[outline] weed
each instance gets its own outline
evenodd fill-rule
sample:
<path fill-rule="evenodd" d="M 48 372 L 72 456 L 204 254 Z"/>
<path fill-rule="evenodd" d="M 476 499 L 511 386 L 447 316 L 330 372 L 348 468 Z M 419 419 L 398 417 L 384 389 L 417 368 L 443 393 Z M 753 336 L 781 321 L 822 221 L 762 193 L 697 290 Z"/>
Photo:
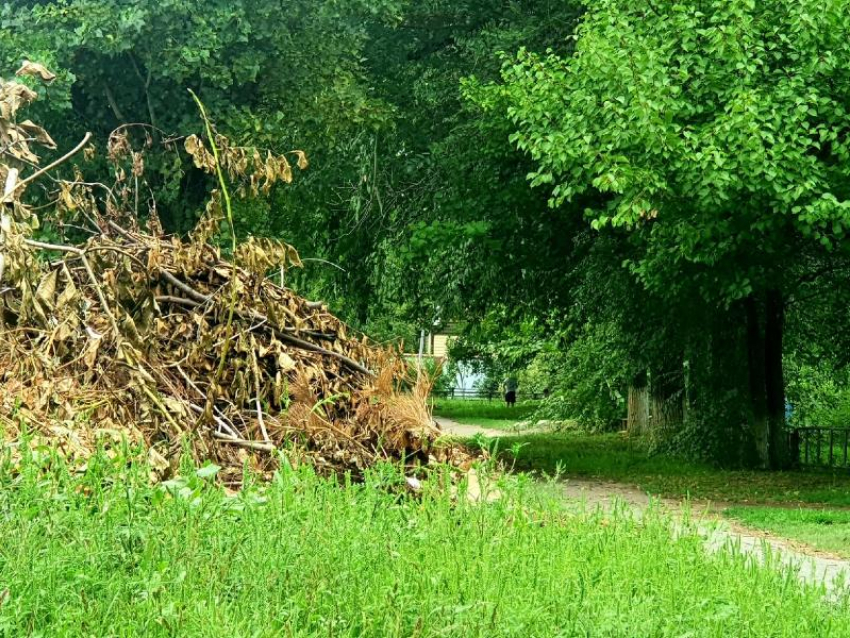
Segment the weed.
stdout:
<path fill-rule="evenodd" d="M 182 467 L 180 477 L 158 487 L 147 484 L 147 468 L 128 466 L 125 458 L 96 455 L 83 475 L 57 471 L 47 474 L 33 456 L 14 474 L 0 472 L 0 636 L 105 636 L 440 636 L 759 637 L 850 636 L 850 614 L 844 605 L 824 606 L 818 590 L 800 586 L 775 566 L 754 566 L 730 552 L 707 556 L 700 538 L 689 534 L 673 535 L 666 521 L 652 512 L 638 520 L 627 513 L 570 512 L 523 475 L 499 479 L 499 500 L 475 505 L 438 488 L 440 480 L 426 481 L 415 499 L 384 489 L 401 475 L 390 465 L 368 472 L 362 484 L 320 478 L 308 467 L 295 468 L 284 463 L 269 485 L 253 484 L 233 496 L 214 483 L 215 467 Z"/>
<path fill-rule="evenodd" d="M 728 517 L 734 519 L 751 528 L 762 530 L 781 537 L 797 540 L 818 549 L 850 558 L 850 511 L 803 508 L 734 507 L 728 509 L 723 513 Z"/>

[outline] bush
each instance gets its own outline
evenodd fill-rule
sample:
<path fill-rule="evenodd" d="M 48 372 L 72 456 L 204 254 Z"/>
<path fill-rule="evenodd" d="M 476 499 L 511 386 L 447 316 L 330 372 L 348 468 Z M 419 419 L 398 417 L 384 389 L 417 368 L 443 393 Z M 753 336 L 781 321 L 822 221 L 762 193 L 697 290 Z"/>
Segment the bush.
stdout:
<path fill-rule="evenodd" d="M 795 426 L 811 426 L 845 428 L 850 428 L 850 370 L 836 370 L 824 362 L 817 365 L 799 365 L 790 360 L 786 363 L 787 391 L 788 401 L 792 404 L 791 424 Z"/>
<path fill-rule="evenodd" d="M 584 428 L 590 430 L 610 430 L 618 427 L 626 411 L 626 398 L 621 390 L 626 384 L 625 366 L 619 355 L 612 326 L 605 324 L 585 326 L 580 336 L 573 341 L 564 353 L 553 349 L 545 353 L 546 360 L 545 367 L 549 370 L 552 394 L 541 403 L 536 416 L 543 419 L 562 420 L 575 420 Z"/>

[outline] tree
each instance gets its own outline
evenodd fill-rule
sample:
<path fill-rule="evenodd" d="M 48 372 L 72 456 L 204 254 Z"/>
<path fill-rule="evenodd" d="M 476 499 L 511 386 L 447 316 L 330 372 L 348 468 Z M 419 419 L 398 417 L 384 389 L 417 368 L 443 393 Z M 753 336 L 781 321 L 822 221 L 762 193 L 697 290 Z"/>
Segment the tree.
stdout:
<path fill-rule="evenodd" d="M 235 213 L 238 231 L 282 237 L 298 246 L 305 258 L 305 272 L 291 274 L 288 282 L 309 296 L 325 299 L 352 322 L 386 336 L 410 332 L 439 306 L 462 314 L 481 299 L 469 300 L 480 291 L 505 292 L 506 270 L 518 270 L 521 257 L 538 258 L 530 233 L 542 234 L 522 213 L 530 207 L 545 208 L 545 196 L 530 197 L 523 177 L 531 164 L 511 151 L 507 121 L 483 117 L 481 109 L 462 99 L 460 80 L 474 72 L 487 81 L 499 77 L 499 51 L 515 52 L 523 43 L 538 50 L 562 45 L 561 31 L 573 29 L 580 5 L 534 0 L 507 3 L 479 0 L 413 2 L 406 0 L 290 0 L 194 0 L 190 2 L 138 0 L 83 0 L 34 2 L 19 0 L 3 4 L 0 58 L 10 63 L 26 56 L 48 63 L 60 76 L 46 91 L 39 117 L 55 130 L 61 146 L 90 129 L 102 150 L 112 129 L 132 123 L 138 145 L 150 134 L 155 144 L 146 151 L 142 201 L 152 196 L 167 231 L 184 232 L 193 225 L 212 183 L 169 153 L 156 153 L 157 141 L 197 131 L 197 113 L 186 89 L 191 87 L 205 101 L 219 130 L 238 143 L 282 152 L 297 147 L 308 153 L 311 168 L 290 188 L 240 202 Z M 105 171 L 105 162 L 96 159 L 83 171 L 91 177 Z M 436 267 L 422 269 L 423 258 Z"/>
<path fill-rule="evenodd" d="M 782 368 L 785 307 L 803 265 L 801 256 L 849 250 L 846 234 L 850 225 L 848 194 L 850 127 L 846 105 L 850 102 L 850 18 L 845 3 L 786 0 L 602 1 L 595 3 L 578 31 L 575 55 L 523 53 L 505 69 L 503 90 L 517 131 L 513 139 L 537 164 L 531 184 L 550 187 L 552 206 L 562 206 L 593 193 L 600 201 L 585 212 L 594 229 L 615 228 L 627 231 L 641 252 L 626 265 L 644 286 L 674 305 L 697 296 L 736 319 L 746 334 L 746 351 L 735 353 L 728 364 L 748 369 L 750 433 L 762 465 L 780 468 L 788 463 L 784 442 L 784 386 Z"/>
<path fill-rule="evenodd" d="M 284 152 L 303 145 L 320 168 L 335 153 L 342 155 L 348 141 L 363 129 L 383 127 L 390 115 L 387 105 L 372 97 L 362 59 L 370 21 L 392 20 L 400 6 L 391 0 L 300 1 L 252 0 L 82 0 L 34 2 L 19 0 L 3 4 L 0 60 L 8 66 L 27 56 L 47 64 L 59 77 L 47 90 L 40 117 L 60 140 L 77 139 L 85 129 L 94 132 L 96 145 L 105 149 L 109 134 L 117 127 L 134 124 L 132 131 L 145 131 L 154 141 L 198 132 L 197 110 L 187 89 L 191 89 L 202 97 L 221 131 L 242 144 Z M 210 180 L 175 163 L 173 153 L 155 154 L 160 145 L 155 143 L 147 152 L 147 176 L 166 230 L 183 232 L 192 227 Z M 268 211 L 255 202 L 242 205 L 241 227 L 246 230 L 270 227 Z M 90 172 L 102 173 L 104 164 L 93 164 Z"/>

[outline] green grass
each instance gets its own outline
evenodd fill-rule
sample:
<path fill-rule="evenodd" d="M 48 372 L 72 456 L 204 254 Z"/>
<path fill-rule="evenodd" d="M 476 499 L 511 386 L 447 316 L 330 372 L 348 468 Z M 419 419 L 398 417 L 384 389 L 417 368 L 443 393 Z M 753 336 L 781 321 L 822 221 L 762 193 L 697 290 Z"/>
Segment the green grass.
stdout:
<path fill-rule="evenodd" d="M 512 436 L 502 443 L 503 450 L 509 445 L 521 447 L 515 466 L 522 471 L 540 471 L 551 474 L 560 469 L 565 475 L 618 481 L 638 486 L 654 494 L 670 497 L 687 497 L 745 504 L 788 503 L 817 503 L 850 508 L 850 475 L 847 471 L 825 472 L 772 472 L 720 470 L 712 466 L 661 455 L 649 455 L 641 443 L 615 434 L 591 435 L 579 433 L 553 433 L 542 435 Z"/>
<path fill-rule="evenodd" d="M 447 399 L 436 399 L 434 403 L 434 414 L 466 424 L 476 424 L 482 419 L 511 422 L 511 424 L 529 418 L 539 405 L 539 401 L 523 401 L 513 407 L 509 407 L 502 401 Z"/>
<path fill-rule="evenodd" d="M 267 487 L 254 486 L 233 497 L 187 468 L 184 479 L 156 489 L 145 484 L 145 468 L 94 460 L 84 476 L 70 476 L 60 468 L 43 473 L 35 463 L 25 463 L 22 475 L 0 471 L 0 636 L 136 636 L 273 637 L 530 636 L 624 638 L 638 637 L 850 637 L 850 613 L 846 604 L 825 605 L 818 589 L 800 587 L 793 576 L 774 568 L 754 566 L 730 552 L 707 556 L 699 538 L 686 534 L 673 537 L 666 521 L 650 514 L 637 521 L 623 514 L 570 514 L 523 477 L 503 479 L 499 501 L 477 506 L 427 486 L 420 498 L 400 497 L 386 489 L 401 478 L 393 469 L 372 473 L 363 485 L 342 485 L 315 477 L 309 469 L 285 470 Z"/>
<path fill-rule="evenodd" d="M 748 527 L 765 531 L 777 536 L 796 540 L 815 548 L 845 557 L 850 557 L 850 510 L 826 510 L 806 508 L 793 508 L 735 507 L 727 509 L 724 514 Z"/>

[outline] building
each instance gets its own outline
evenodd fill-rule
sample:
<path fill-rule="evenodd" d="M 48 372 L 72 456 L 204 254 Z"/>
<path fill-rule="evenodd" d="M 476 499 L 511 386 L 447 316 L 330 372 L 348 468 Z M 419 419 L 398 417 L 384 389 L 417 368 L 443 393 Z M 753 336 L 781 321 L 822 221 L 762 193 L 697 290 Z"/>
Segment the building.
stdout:
<path fill-rule="evenodd" d="M 449 353 L 452 343 L 460 333 L 460 327 L 456 324 L 450 324 L 442 329 L 425 335 L 423 346 L 423 355 L 444 364 L 449 361 Z M 485 376 L 476 371 L 470 362 L 456 362 L 453 388 L 456 393 L 463 395 L 476 393 L 478 386 Z"/>

